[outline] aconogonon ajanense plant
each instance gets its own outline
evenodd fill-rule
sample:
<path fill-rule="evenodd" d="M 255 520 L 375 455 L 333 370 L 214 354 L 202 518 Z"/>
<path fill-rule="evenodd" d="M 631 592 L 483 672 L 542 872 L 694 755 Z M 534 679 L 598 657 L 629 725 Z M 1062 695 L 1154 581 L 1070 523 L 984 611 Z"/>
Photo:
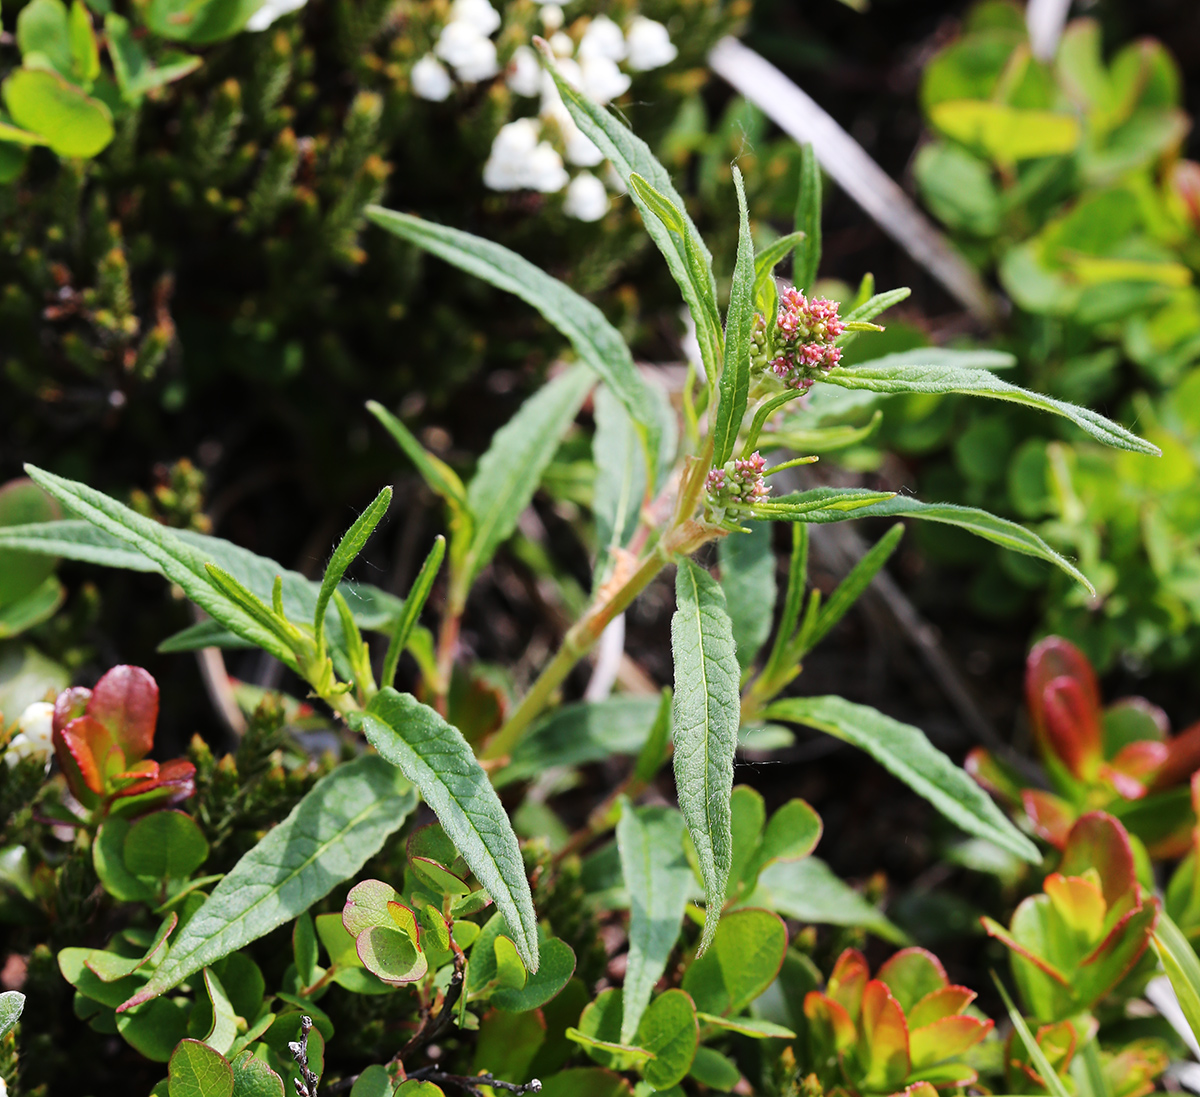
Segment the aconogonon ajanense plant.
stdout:
<path fill-rule="evenodd" d="M 392 412 L 370 406 L 448 509 L 448 542 L 438 537 L 406 600 L 342 580 L 389 508 L 391 488 L 384 488 L 338 543 L 318 583 L 204 533 L 169 529 L 85 485 L 31 466 L 29 475 L 80 519 L 0 528 L 0 546 L 163 574 L 210 618 L 167 641 L 171 650 L 252 643 L 279 660 L 375 751 L 334 768 L 205 895 L 206 880 L 186 881 L 208 856 L 174 811 L 105 820 L 96 846 L 108 894 L 156 900 L 159 931 L 118 933 L 107 950 L 67 950 L 58 963 L 100 1031 L 116 1031 L 171 1066 L 166 1093 L 185 1093 L 184 1076 L 232 1077 L 233 1094 L 261 1039 L 270 1070 L 292 1070 L 302 1092 L 313 1097 L 329 1025 L 314 1002 L 333 985 L 369 994 L 399 988 L 416 996 L 414 1032 L 391 1065 L 414 1083 L 465 1081 L 422 1054 L 453 1025 L 499 1055 L 528 1022 L 540 1028 L 546 1060 L 532 1055 L 511 1073 L 557 1072 L 577 1047 L 603 1067 L 638 1074 L 650 1089 L 669 1089 L 689 1074 L 711 1088 L 732 1089 L 740 1068 L 712 1042 L 795 1037 L 794 1028 L 743 1014 L 790 966 L 785 913 L 799 911 L 820 821 L 798 800 L 767 819 L 761 796 L 732 788 L 738 732 L 772 720 L 807 725 L 862 747 L 959 827 L 1031 863 L 1039 851 L 920 730 L 836 697 L 780 697 L 805 655 L 837 622 L 894 551 L 901 530 L 889 531 L 827 600 L 805 595 L 808 523 L 908 515 L 957 526 L 1080 575 L 1034 534 L 985 512 L 854 487 L 776 493 L 772 477 L 814 459 L 765 456 L 783 448 L 775 414 L 818 384 L 887 393 L 917 390 L 972 393 L 1054 411 L 1104 442 L 1149 455 L 1155 448 L 1096 413 L 1012 387 L 983 366 L 1006 364 L 1003 356 L 930 351 L 843 366 L 840 350 L 908 291 L 873 294 L 869 278 L 847 314 L 812 292 L 819 255 L 819 182 L 812 154 L 805 154 L 799 229 L 756 252 L 739 175 L 740 230 L 730 302 L 722 319 L 708 251 L 667 173 L 629 129 L 565 81 L 546 59 L 571 118 L 621 174 L 695 321 L 700 356 L 683 389 L 681 425 L 668 398 L 636 369 L 628 346 L 596 307 L 515 254 L 489 241 L 393 211 L 373 209 L 376 224 L 530 303 L 567 337 L 579 361 L 548 381 L 495 436 L 469 483 L 424 448 Z M 615 829 L 615 846 L 590 869 L 625 891 L 631 914 L 625 982 L 576 1012 L 567 999 L 580 954 L 539 922 L 528 866 L 495 787 L 589 757 L 587 704 L 551 711 L 571 669 L 658 574 L 675 567 L 674 690 L 670 700 L 615 699 L 598 719 L 607 727 L 632 720 L 641 730 L 631 774 L 566 848 L 588 849 Z M 448 719 L 466 595 L 517 524 L 563 437 L 593 390 L 597 422 L 595 512 L 599 548 L 592 598 L 526 694 L 492 735 L 474 745 Z M 846 1088 L 875 1094 L 970 1073 L 923 1047 L 930 1025 L 955 1029 L 961 1050 L 987 1032 L 932 959 L 910 952 L 866 985 L 894 1020 L 881 1029 L 865 1006 L 848 1014 L 857 1028 L 854 1051 L 835 1043 Z M 352 888 L 340 917 L 308 918 L 307 909 L 361 870 L 411 814 L 419 795 L 440 822 L 411 835 L 404 865 Z M 65 695 L 62 734 L 93 717 L 106 732 L 73 737 L 101 754 L 102 794 L 140 757 L 107 723 L 107 684 L 84 705 Z M 273 1013 L 239 950 L 293 920 L 295 963 Z M 781 622 L 768 650 L 775 600 L 769 522 L 792 524 L 793 550 Z M 672 754 L 679 808 L 633 805 Z M 418 623 L 444 562 L 447 590 L 436 638 Z M 404 652 L 415 656 L 423 701 L 393 685 Z M 655 992 L 681 939 L 684 969 L 678 986 Z M 373 666 L 362 630 L 388 636 L 387 656 Z M 718 541 L 721 581 L 691 556 Z M 773 268 L 791 252 L 795 284 L 779 289 Z M 901 936 L 874 911 L 877 932 Z M 1125 890 L 1105 907 L 1125 912 Z"/>

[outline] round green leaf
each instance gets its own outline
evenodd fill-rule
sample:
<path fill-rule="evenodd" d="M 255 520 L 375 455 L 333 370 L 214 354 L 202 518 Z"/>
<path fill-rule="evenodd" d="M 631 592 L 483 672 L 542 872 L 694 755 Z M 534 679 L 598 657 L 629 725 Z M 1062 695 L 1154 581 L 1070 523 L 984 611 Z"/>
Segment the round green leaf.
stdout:
<path fill-rule="evenodd" d="M 347 932 L 355 937 L 374 926 L 392 928 L 396 925 L 388 909 L 389 902 L 400 902 L 401 896 L 389 885 L 379 880 L 369 879 L 358 883 L 349 891 L 342 915 L 342 923 Z"/>
<path fill-rule="evenodd" d="M 254 1056 L 252 1052 L 246 1050 L 239 1055 L 232 1065 L 233 1079 L 233 1097 L 286 1097 L 282 1079 L 264 1062 Z"/>
<path fill-rule="evenodd" d="M 124 845 L 131 825 L 127 819 L 109 818 L 102 825 L 92 845 L 93 862 L 98 877 L 105 890 L 115 898 L 123 902 L 149 902 L 154 896 L 154 890 L 151 885 L 137 878 L 127 867 L 124 860 Z"/>
<path fill-rule="evenodd" d="M 748 908 L 733 912 L 722 919 L 709 950 L 689 967 L 682 980 L 682 988 L 690 994 L 697 1008 L 704 1012 L 727 1016 L 739 1013 L 771 984 L 778 973 L 787 949 L 787 931 L 782 919 L 772 912 L 755 908 Z"/>
<path fill-rule="evenodd" d="M 10 74 L 3 84 L 2 92 L 5 105 L 17 126 L 45 137 L 48 146 L 62 157 L 93 158 L 112 141 L 114 134 L 112 116 L 109 108 L 53 72 L 44 70 L 20 69 Z"/>
<path fill-rule="evenodd" d="M 169 1097 L 232 1097 L 233 1087 L 233 1073 L 230 1065 L 224 1057 L 207 1045 L 193 1039 L 183 1039 L 170 1057 L 168 1071 Z"/>
<path fill-rule="evenodd" d="M 695 1057 L 699 1041 L 699 1030 L 695 1008 L 689 995 L 677 988 L 665 992 L 653 1001 L 642 1016 L 635 1040 L 637 1045 L 653 1052 L 656 1058 L 646 1063 L 643 1072 L 644 1079 L 657 1090 L 667 1089 L 679 1083 L 688 1073 Z"/>
<path fill-rule="evenodd" d="M 406 932 L 384 926 L 372 926 L 358 935 L 357 940 L 358 955 L 367 969 L 389 984 L 400 985 L 414 981 L 422 977 L 429 968 L 423 954 L 419 952 Z"/>
<path fill-rule="evenodd" d="M 576 960 L 573 950 L 562 940 L 553 937 L 544 939 L 540 946 L 541 961 L 537 972 L 530 975 L 522 988 L 504 987 L 495 991 L 490 1001 L 496 1008 L 510 1012 L 522 1012 L 538 1008 L 556 996 L 566 985 L 575 972 Z"/>
<path fill-rule="evenodd" d="M 737 1066 L 725 1056 L 710 1047 L 700 1047 L 697 1051 L 690 1073 L 692 1077 L 718 1092 L 729 1092 L 736 1086 L 741 1076 Z"/>
<path fill-rule="evenodd" d="M 55 557 L 15 550 L 0 550 L 0 608 L 32 594 L 52 575 L 56 562 Z M 19 478 L 0 487 L 0 526 L 12 526 L 51 521 L 61 517 L 61 511 L 56 502 L 31 480 Z M 5 139 L 7 127 L 0 125 L 0 140 Z"/>
<path fill-rule="evenodd" d="M 137 1010 L 115 1016 L 117 1029 L 126 1042 L 146 1058 L 156 1062 L 174 1061 L 172 1053 L 187 1032 L 187 1014 L 183 1007 L 171 999 L 160 998 L 147 1003 Z M 219 1097 L 230 1090 L 216 1088 L 206 1088 L 202 1090 L 184 1090 L 186 1094 L 203 1093 L 205 1097 Z M 170 1091 L 173 1097 L 177 1097 L 177 1091 L 173 1082 Z M 220 1078 L 220 1071 L 215 1071 L 216 1076 Z"/>
<path fill-rule="evenodd" d="M 123 853 L 126 868 L 136 876 L 164 879 L 182 879 L 188 876 L 204 862 L 208 854 L 208 844 L 196 821 L 181 811 L 163 810 L 144 817 L 131 825 L 125 838 Z"/>

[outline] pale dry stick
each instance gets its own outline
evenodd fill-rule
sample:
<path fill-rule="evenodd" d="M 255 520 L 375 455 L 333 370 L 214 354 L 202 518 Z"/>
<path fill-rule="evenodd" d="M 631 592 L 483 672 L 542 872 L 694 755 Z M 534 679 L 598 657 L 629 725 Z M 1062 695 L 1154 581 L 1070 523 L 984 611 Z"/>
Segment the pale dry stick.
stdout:
<path fill-rule="evenodd" d="M 1048 62 L 1052 60 L 1056 52 L 1071 4 L 1071 0 L 1029 0 L 1026 10 L 1026 25 L 1030 40 L 1032 53 L 1040 60 Z"/>
<path fill-rule="evenodd" d="M 235 698 L 221 649 L 214 647 L 206 647 L 196 651 L 196 658 L 206 692 L 215 711 L 228 730 L 239 739 L 245 734 L 247 724 Z M 193 619 L 198 623 L 208 618 L 199 608 L 192 605 Z"/>
<path fill-rule="evenodd" d="M 977 320 L 994 327 L 1001 315 L 1001 307 L 974 269 L 945 236 L 922 214 L 909 197 L 844 129 L 808 95 L 777 68 L 733 37 L 722 38 L 707 57 L 711 68 L 797 142 L 810 143 L 821 166 L 866 213 L 949 291 Z"/>

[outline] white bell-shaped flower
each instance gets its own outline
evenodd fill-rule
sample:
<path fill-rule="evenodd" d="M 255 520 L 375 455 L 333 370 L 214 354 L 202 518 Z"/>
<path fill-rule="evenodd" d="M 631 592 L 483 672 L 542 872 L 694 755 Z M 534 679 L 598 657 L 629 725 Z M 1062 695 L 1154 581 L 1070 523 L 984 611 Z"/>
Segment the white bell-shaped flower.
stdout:
<path fill-rule="evenodd" d="M 452 21 L 441 30 L 435 49 L 436 55 L 454 68 L 456 76 L 464 82 L 476 82 L 496 75 L 498 68 L 495 43 L 481 33 L 469 22 Z"/>
<path fill-rule="evenodd" d="M 516 47 L 507 70 L 506 83 L 515 94 L 527 97 L 536 97 L 541 92 L 543 72 L 536 55 L 530 46 L 523 45 Z"/>
<path fill-rule="evenodd" d="M 592 19 L 586 29 L 578 47 L 577 56 L 581 60 L 592 57 L 603 57 L 615 62 L 624 60 L 627 53 L 627 47 L 624 35 L 618 25 L 606 15 L 601 14 Z"/>
<path fill-rule="evenodd" d="M 666 26 L 659 22 L 640 15 L 635 17 L 630 25 L 627 37 L 628 54 L 627 59 L 629 67 L 636 71 L 648 71 L 665 65 L 675 60 L 679 51 L 671 41 Z"/>
<path fill-rule="evenodd" d="M 631 84 L 631 78 L 617 67 L 616 62 L 606 57 L 595 56 L 583 58 L 580 65 L 582 73 L 582 91 L 602 105 L 618 97 L 628 90 Z"/>
<path fill-rule="evenodd" d="M 48 770 L 53 749 L 52 742 L 54 706 L 47 702 L 35 702 L 26 708 L 17 722 L 18 730 L 9 742 L 5 751 L 4 758 L 8 766 L 15 767 L 19 762 L 29 758 L 41 759 Z"/>
<path fill-rule="evenodd" d="M 488 0 L 454 0 L 451 9 L 451 21 L 471 24 L 482 36 L 489 36 L 501 26 L 501 16 Z"/>
<path fill-rule="evenodd" d="M 592 222 L 602 219 L 609 207 L 609 198 L 606 188 L 601 180 L 589 172 L 584 171 L 575 176 L 568 186 L 564 203 L 564 212 L 569 216 L 585 222 Z"/>
<path fill-rule="evenodd" d="M 445 101 L 453 89 L 453 83 L 449 73 L 433 54 L 427 54 L 414 64 L 410 77 L 413 93 L 424 99 L 437 102 Z"/>

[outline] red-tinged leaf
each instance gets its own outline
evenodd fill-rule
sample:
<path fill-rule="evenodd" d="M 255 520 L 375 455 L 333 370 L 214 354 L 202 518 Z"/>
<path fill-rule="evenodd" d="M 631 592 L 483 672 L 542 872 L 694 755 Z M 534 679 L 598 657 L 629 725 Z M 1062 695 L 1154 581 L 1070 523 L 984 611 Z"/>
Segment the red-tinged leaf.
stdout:
<path fill-rule="evenodd" d="M 1159 741 L 1144 740 L 1126 744 L 1110 762 L 1101 768 L 1101 776 L 1107 779 L 1124 799 L 1140 799 L 1145 795 L 1159 770 L 1165 762 L 1169 753 L 1168 745 Z"/>
<path fill-rule="evenodd" d="M 1152 790 L 1159 791 L 1184 782 L 1200 768 L 1200 723 L 1196 723 L 1185 729 L 1167 742 L 1168 754 L 1153 781 Z"/>
<path fill-rule="evenodd" d="M 1066 1020 L 1040 1026 L 1035 1035 L 1036 1042 L 1055 1072 L 1061 1076 L 1065 1074 L 1073 1057 L 1078 1039 L 1076 1030 L 1070 1021 Z M 1049 1090 L 1046 1082 L 1030 1063 L 1027 1050 L 1014 1031 L 1008 1036 L 1005 1055 L 1010 1091 L 1022 1088 L 1026 1079 L 1042 1090 Z"/>
<path fill-rule="evenodd" d="M 1075 809 L 1065 800 L 1051 793 L 1038 789 L 1027 789 L 1022 793 L 1021 800 L 1026 813 L 1037 835 L 1057 848 L 1061 849 L 1065 847 L 1071 828 L 1076 820 Z"/>
<path fill-rule="evenodd" d="M 1080 877 L 1066 877 L 1059 873 L 1054 873 L 1045 878 L 1044 890 L 1051 900 L 1057 912 L 1071 930 L 1082 935 L 1089 941 L 1097 939 L 1103 931 L 1107 908 L 1100 886 L 1091 879 Z"/>
<path fill-rule="evenodd" d="M 891 1091 L 901 1086 L 911 1070 L 908 1029 L 903 1011 L 884 983 L 872 979 L 864 989 L 862 1001 L 860 1060 L 868 1066 L 863 1081 L 864 1087 L 873 1090 Z"/>
<path fill-rule="evenodd" d="M 977 996 L 975 992 L 963 986 L 951 985 L 935 991 L 919 1001 L 907 1012 L 910 1029 L 920 1028 L 947 1017 L 960 1014 Z"/>
<path fill-rule="evenodd" d="M 805 1015 L 812 1027 L 813 1038 L 818 1046 L 841 1052 L 853 1048 L 856 1042 L 857 1034 L 854 1022 L 841 1004 L 817 991 L 811 991 L 805 996 L 804 1007 Z"/>
<path fill-rule="evenodd" d="M 159 764 L 152 760 L 146 759 L 127 769 L 114 775 L 115 780 L 126 781 L 152 779 L 157 778 L 159 771 Z"/>
<path fill-rule="evenodd" d="M 1046 743 L 1072 776 L 1089 783 L 1095 780 L 1103 760 L 1102 717 L 1099 708 L 1091 706 L 1078 680 L 1068 677 L 1060 677 L 1049 682 L 1042 690 L 1042 718 Z"/>
<path fill-rule="evenodd" d="M 88 713 L 104 725 L 130 761 L 144 758 L 150 751 L 153 744 L 159 704 L 159 691 L 154 678 L 142 667 L 119 665 L 108 671 L 97 683 L 88 706 Z"/>
<path fill-rule="evenodd" d="M 389 907 L 389 902 L 399 902 L 401 897 L 390 885 L 375 879 L 359 881 L 349 892 L 343 909 L 342 920 L 344 928 L 354 937 L 373 926 L 394 926 Z"/>
<path fill-rule="evenodd" d="M 928 1082 L 924 1081 L 920 1081 L 906 1087 L 903 1091 L 904 1097 L 937 1097 L 937 1090 Z"/>
<path fill-rule="evenodd" d="M 989 793 L 1013 805 L 1020 803 L 1023 787 L 1020 779 L 1017 774 L 984 748 L 973 748 L 965 759 L 963 768 L 971 776 Z"/>
<path fill-rule="evenodd" d="M 72 792 L 86 804 L 89 791 L 95 797 L 101 796 L 105 788 L 106 767 L 115 746 L 102 725 L 86 715 L 72 720 L 64 729 L 53 731 L 53 740 L 57 759 L 66 776 Z"/>
<path fill-rule="evenodd" d="M 826 989 L 826 994 L 841 1005 L 852 1019 L 857 1021 L 860 1013 L 863 992 L 869 978 L 869 968 L 866 960 L 862 953 L 855 949 L 845 949 L 839 957 L 829 978 Z"/>
<path fill-rule="evenodd" d="M 1041 743 L 1045 743 L 1047 731 L 1044 708 L 1044 693 L 1046 686 L 1056 679 L 1069 678 L 1077 683 L 1084 703 L 1093 712 L 1096 725 L 1100 723 L 1101 702 L 1099 689 L 1094 670 L 1084 654 L 1072 644 L 1061 637 L 1051 636 L 1039 642 L 1031 651 L 1027 659 L 1025 680 L 1026 698 L 1035 735 Z"/>
<path fill-rule="evenodd" d="M 1136 875 L 1132 850 L 1127 833 L 1118 821 L 1106 813 L 1094 812 L 1082 816 L 1073 826 L 1067 840 L 1059 870 L 1063 875 L 1082 876 L 1088 868 L 1094 867 L 1100 874 L 1105 901 L 1112 908 L 1119 898 L 1136 886 Z"/>
<path fill-rule="evenodd" d="M 884 983 L 906 1013 L 920 1000 L 949 985 L 944 968 L 936 956 L 923 948 L 911 947 L 900 950 L 878 970 L 877 978 Z"/>
<path fill-rule="evenodd" d="M 1063 987 L 1069 989 L 1070 983 L 1067 977 L 1046 959 L 1032 951 L 1018 940 L 1007 930 L 992 919 L 985 916 L 980 919 L 982 925 L 988 935 L 1000 941 L 1011 950 L 1026 960 Z M 1022 902 L 1021 907 L 1039 898 L 1034 896 Z"/>
<path fill-rule="evenodd" d="M 86 714 L 88 703 L 92 695 L 91 690 L 81 687 L 71 687 L 59 693 L 56 699 L 53 720 L 53 732 L 59 732 L 74 720 Z"/>
<path fill-rule="evenodd" d="M 114 798 L 114 804 L 128 805 L 129 801 L 135 798 L 141 799 L 135 810 L 140 812 L 144 808 L 159 808 L 180 804 L 195 794 L 195 766 L 185 759 L 172 759 L 158 765 L 156 775 L 121 790 Z M 122 813 L 128 816 L 131 812 L 125 809 Z"/>
<path fill-rule="evenodd" d="M 993 1026 L 992 1020 L 983 1021 L 963 1014 L 944 1018 L 931 1024 L 911 1031 L 909 1041 L 913 1069 L 918 1070 L 960 1055 L 984 1039 Z"/>
<path fill-rule="evenodd" d="M 1098 1001 L 1129 972 L 1148 946 L 1158 919 L 1160 906 L 1158 898 L 1151 898 L 1149 902 L 1141 904 L 1120 919 L 1101 944 L 1081 962 L 1076 987 L 1081 997 L 1090 1005 Z"/>

